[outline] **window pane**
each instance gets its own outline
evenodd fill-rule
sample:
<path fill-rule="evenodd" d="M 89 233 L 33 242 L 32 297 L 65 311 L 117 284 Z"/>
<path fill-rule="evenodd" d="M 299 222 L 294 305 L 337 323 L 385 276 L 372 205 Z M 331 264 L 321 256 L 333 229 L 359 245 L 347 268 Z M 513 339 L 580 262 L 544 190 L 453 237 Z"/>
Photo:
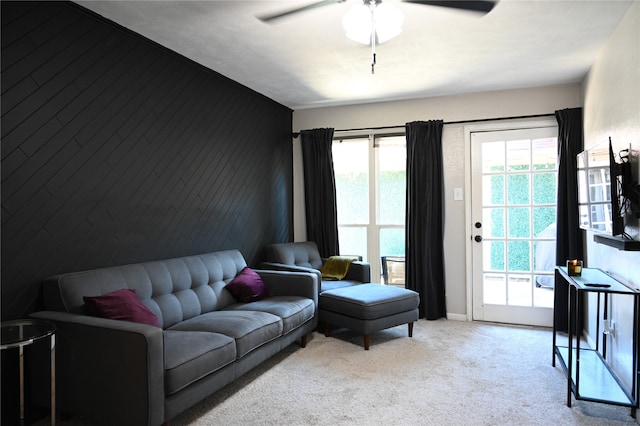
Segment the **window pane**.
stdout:
<path fill-rule="evenodd" d="M 530 224 L 529 208 L 508 208 L 508 238 L 530 238 L 531 235 Z"/>
<path fill-rule="evenodd" d="M 380 231 L 380 256 L 405 256 L 405 232 L 404 228 L 382 228 Z"/>
<path fill-rule="evenodd" d="M 534 306 L 544 308 L 553 308 L 554 304 L 553 280 L 553 276 L 549 276 L 545 275 L 544 276 L 536 275 L 535 278 L 536 282 L 536 286 L 534 289 Z"/>
<path fill-rule="evenodd" d="M 333 142 L 332 149 L 336 184 L 337 214 L 339 224 L 367 224 L 369 219 L 368 149 L 369 139 L 355 139 L 341 142 Z"/>
<path fill-rule="evenodd" d="M 382 283 L 395 285 L 404 286 L 405 282 L 405 228 L 381 228 L 379 234 L 380 245 L 381 267 Z"/>
<path fill-rule="evenodd" d="M 556 204 L 556 173 L 537 173 L 533 175 L 533 204 Z"/>
<path fill-rule="evenodd" d="M 483 248 L 483 260 L 484 264 L 483 267 L 485 271 L 505 271 L 505 246 L 504 241 L 496 241 L 482 240 Z"/>
<path fill-rule="evenodd" d="M 520 171 L 529 170 L 530 154 L 530 141 L 528 140 L 511 140 L 507 142 L 507 171 Z"/>
<path fill-rule="evenodd" d="M 510 274 L 508 277 L 508 305 L 515 306 L 532 306 L 532 289 L 531 282 L 532 278 L 531 275 L 514 275 Z"/>
<path fill-rule="evenodd" d="M 533 210 L 534 232 L 534 238 L 556 239 L 556 207 L 534 207 Z"/>
<path fill-rule="evenodd" d="M 506 279 L 505 275 L 499 274 L 484 274 L 483 281 L 483 302 L 486 304 L 493 304 L 504 305 L 506 302 Z"/>
<path fill-rule="evenodd" d="M 406 144 L 404 136 L 399 137 L 384 137 L 376 138 L 376 143 L 378 166 L 378 200 L 379 224 L 405 224 L 405 216 L 406 178 Z"/>
<path fill-rule="evenodd" d="M 534 270 L 537 272 L 547 272 L 551 273 L 554 271 L 556 264 L 556 247 L 555 240 L 551 241 L 534 241 Z"/>
<path fill-rule="evenodd" d="M 483 173 L 500 172 L 505 172 L 505 161 L 504 142 L 500 141 L 501 142 L 487 142 L 482 144 L 482 153 Z"/>
<path fill-rule="evenodd" d="M 519 271 L 526 272 L 531 271 L 530 260 L 530 241 L 508 241 L 507 249 L 508 269 L 510 271 Z"/>
<path fill-rule="evenodd" d="M 556 170 L 557 154 L 557 148 L 556 144 L 557 138 L 544 138 L 542 139 L 534 139 L 532 142 L 532 161 L 534 170 Z"/>
<path fill-rule="evenodd" d="M 503 208 L 484 208 L 483 211 L 483 227 L 484 229 L 483 234 L 485 238 L 504 238 L 505 234 L 505 214 Z"/>
<path fill-rule="evenodd" d="M 483 177 L 483 194 L 482 194 L 484 206 L 495 205 L 503 205 L 505 200 L 504 195 L 505 188 L 504 175 L 488 175 Z"/>
<path fill-rule="evenodd" d="M 508 193 L 508 204 L 530 204 L 530 192 L 529 183 L 530 175 L 526 174 L 512 174 L 507 177 L 508 187 L 507 191 Z"/>
<path fill-rule="evenodd" d="M 366 227 L 348 227 L 338 226 L 340 253 L 342 255 L 353 255 L 362 256 L 363 260 L 367 262 L 367 248 Z"/>

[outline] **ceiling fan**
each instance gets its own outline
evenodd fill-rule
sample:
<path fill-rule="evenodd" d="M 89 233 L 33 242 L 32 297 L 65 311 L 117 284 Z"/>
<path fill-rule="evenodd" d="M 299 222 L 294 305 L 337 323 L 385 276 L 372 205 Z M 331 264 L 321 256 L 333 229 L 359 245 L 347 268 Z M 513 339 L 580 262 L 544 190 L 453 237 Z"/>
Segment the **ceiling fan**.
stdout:
<path fill-rule="evenodd" d="M 464 10 L 481 13 L 489 13 L 498 1 L 466 0 L 402 0 L 403 2 L 430 6 L 434 6 L 459 9 Z M 285 11 L 259 17 L 262 22 L 271 22 L 281 18 L 302 12 L 338 3 L 342 3 L 347 0 L 322 0 L 310 4 Z M 381 0 L 362 0 L 367 5 L 377 5 L 383 2 Z"/>
<path fill-rule="evenodd" d="M 347 36 L 352 39 L 365 44 L 369 44 L 372 49 L 372 56 L 371 73 L 374 74 L 376 62 L 376 45 L 384 41 L 380 36 L 381 24 L 383 19 L 389 20 L 394 13 L 391 11 L 383 10 L 386 5 L 382 5 L 382 0 L 362 0 L 364 7 L 361 4 L 360 8 L 369 10 L 364 12 L 364 16 L 357 17 L 357 19 L 365 21 L 364 34 L 362 24 L 358 30 L 360 35 L 355 37 L 349 34 L 350 31 L 347 28 Z M 498 1 L 470 0 L 402 0 L 403 2 L 421 5 L 443 7 L 475 12 L 479 14 L 485 14 L 491 11 Z M 347 0 L 322 0 L 299 7 L 271 14 L 257 17 L 262 21 L 266 23 L 272 23 L 282 18 L 310 10 L 345 2 Z M 399 19 L 396 15 L 394 24 L 397 28 L 388 38 L 395 36 L 401 31 L 402 17 L 399 11 Z M 344 19 L 343 22 L 346 30 L 347 25 Z M 349 17 L 345 15 L 345 20 Z M 381 13 L 376 14 L 377 10 Z"/>

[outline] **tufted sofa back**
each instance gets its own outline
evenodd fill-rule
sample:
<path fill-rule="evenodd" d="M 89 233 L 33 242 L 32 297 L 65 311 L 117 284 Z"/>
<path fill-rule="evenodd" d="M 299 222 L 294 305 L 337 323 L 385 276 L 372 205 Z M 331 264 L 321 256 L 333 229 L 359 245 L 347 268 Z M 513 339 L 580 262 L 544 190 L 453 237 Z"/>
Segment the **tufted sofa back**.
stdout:
<path fill-rule="evenodd" d="M 303 242 L 297 242 L 273 244 L 268 247 L 267 254 L 268 261 L 272 262 L 311 268 L 320 270 L 323 265 L 323 260 L 320 255 L 316 243 L 312 241 L 307 241 Z"/>
<path fill-rule="evenodd" d="M 83 314 L 87 314 L 83 296 L 97 296 L 121 289 L 134 289 L 138 297 L 157 317 L 162 327 L 166 329 L 177 323 L 204 313 L 221 309 L 236 302 L 224 286 L 229 282 L 246 266 L 246 262 L 239 250 L 228 250 L 184 257 L 84 271 L 59 275 L 46 279 L 43 283 L 45 309 Z"/>

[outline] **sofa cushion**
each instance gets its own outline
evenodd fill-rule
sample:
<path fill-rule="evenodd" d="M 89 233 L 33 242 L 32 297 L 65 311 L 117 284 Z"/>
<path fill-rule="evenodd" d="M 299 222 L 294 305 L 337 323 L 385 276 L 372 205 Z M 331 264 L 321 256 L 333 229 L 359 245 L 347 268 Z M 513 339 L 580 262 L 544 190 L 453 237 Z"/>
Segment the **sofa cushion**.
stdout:
<path fill-rule="evenodd" d="M 240 303 L 229 306 L 224 310 L 243 310 L 267 312 L 281 318 L 283 323 L 283 334 L 286 334 L 313 318 L 315 311 L 314 301 L 312 299 L 294 296 L 275 296 L 267 299 L 250 303 Z"/>
<path fill-rule="evenodd" d="M 235 361 L 236 357 L 236 346 L 233 338 L 219 333 L 180 331 L 174 331 L 166 330 L 164 334 L 164 345 L 165 391 L 166 395 L 170 395 L 206 376 Z"/>
<path fill-rule="evenodd" d="M 237 301 L 245 303 L 257 301 L 273 296 L 273 293 L 263 281 L 260 275 L 247 266 L 229 283 L 225 287 L 234 297 Z"/>
<path fill-rule="evenodd" d="M 138 298 L 134 289 L 121 289 L 109 293 L 98 296 L 82 296 L 88 311 L 91 315 L 106 318 L 148 324 L 158 327 L 159 323 L 158 319 Z"/>
<path fill-rule="evenodd" d="M 289 265 L 293 265 L 311 268 L 320 270 L 324 262 L 320 255 L 316 242 L 308 241 L 303 242 L 281 243 L 270 245 L 267 252 L 269 262 L 275 262 Z"/>
<path fill-rule="evenodd" d="M 206 313 L 179 323 L 171 327 L 171 331 L 197 331 L 218 333 L 233 337 L 236 343 L 236 357 L 240 358 L 255 349 L 281 336 L 283 331 L 283 322 L 278 316 L 265 312 L 253 311 L 225 310 Z"/>

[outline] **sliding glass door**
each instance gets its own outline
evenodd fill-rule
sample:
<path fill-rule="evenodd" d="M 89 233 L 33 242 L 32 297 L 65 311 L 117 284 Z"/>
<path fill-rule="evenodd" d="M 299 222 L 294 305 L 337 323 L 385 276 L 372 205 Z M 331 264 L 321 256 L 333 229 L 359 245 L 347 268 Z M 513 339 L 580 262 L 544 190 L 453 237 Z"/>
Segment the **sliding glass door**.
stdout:
<path fill-rule="evenodd" d="M 339 239 L 342 254 L 360 255 L 371 264 L 371 277 L 373 281 L 379 281 L 404 287 L 404 263 L 405 237 L 404 233 L 406 178 L 405 174 L 406 158 L 405 135 L 370 135 L 363 136 L 336 136 L 333 146 L 333 156 L 336 181 Z"/>

